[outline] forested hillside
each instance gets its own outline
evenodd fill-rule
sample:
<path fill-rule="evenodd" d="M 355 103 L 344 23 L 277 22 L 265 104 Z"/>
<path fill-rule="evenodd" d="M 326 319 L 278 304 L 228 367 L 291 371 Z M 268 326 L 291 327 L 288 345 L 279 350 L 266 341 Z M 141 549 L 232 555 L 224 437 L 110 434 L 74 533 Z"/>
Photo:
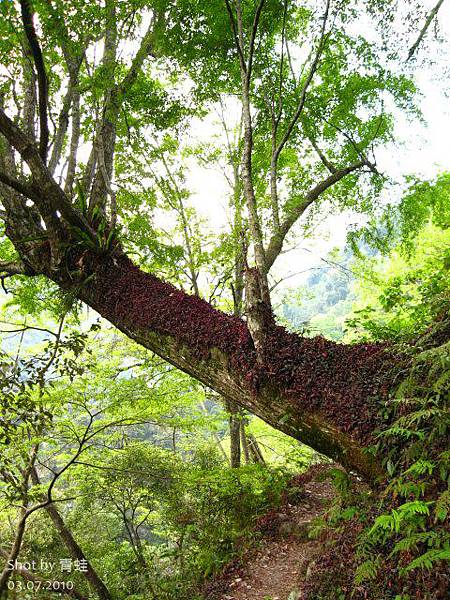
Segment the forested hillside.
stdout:
<path fill-rule="evenodd" d="M 449 596 L 450 463 L 448 402 L 450 386 L 450 164 L 446 145 L 450 128 L 448 110 L 449 2 L 391 0 L 210 0 L 101 0 L 2 0 L 0 12 L 0 598 L 53 600 L 58 597 L 109 600 L 443 600 Z"/>

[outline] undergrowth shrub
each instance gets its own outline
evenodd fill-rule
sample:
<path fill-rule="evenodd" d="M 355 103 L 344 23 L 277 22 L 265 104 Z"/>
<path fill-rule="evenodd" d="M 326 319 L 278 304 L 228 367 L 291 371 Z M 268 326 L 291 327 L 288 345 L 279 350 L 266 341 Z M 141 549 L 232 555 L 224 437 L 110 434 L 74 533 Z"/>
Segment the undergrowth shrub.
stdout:
<path fill-rule="evenodd" d="M 351 479 L 332 472 L 339 493 L 338 501 L 327 515 L 326 522 L 331 543 L 315 570 L 315 579 L 309 581 L 304 597 L 310 600 L 334 600 L 338 598 L 385 600 L 435 600 L 448 598 L 450 551 L 449 516 L 450 510 L 450 452 L 448 446 L 450 420 L 448 409 L 450 385 L 450 341 L 438 347 L 422 349 L 413 356 L 407 375 L 397 389 L 395 396 L 385 403 L 382 414 L 389 425 L 379 433 L 377 446 L 373 449 L 378 453 L 389 476 L 376 493 L 350 485 Z M 324 535 L 323 523 L 318 523 L 315 532 Z"/>
<path fill-rule="evenodd" d="M 247 543 L 256 519 L 263 513 L 279 503 L 288 475 L 277 469 L 272 469 L 254 464 L 235 469 L 219 467 L 212 468 L 208 465 L 198 463 L 186 468 L 176 487 L 162 502 L 161 513 L 168 544 L 154 549 L 152 560 L 154 567 L 152 576 L 159 600 L 186 599 L 193 600 L 200 583 L 217 571 L 239 552 L 239 546 Z"/>

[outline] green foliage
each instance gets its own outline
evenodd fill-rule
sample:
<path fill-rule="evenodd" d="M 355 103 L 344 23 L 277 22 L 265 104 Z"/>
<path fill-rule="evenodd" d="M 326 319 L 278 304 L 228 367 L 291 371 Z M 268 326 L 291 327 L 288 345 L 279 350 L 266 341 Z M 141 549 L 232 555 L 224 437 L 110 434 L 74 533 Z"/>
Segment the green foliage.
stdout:
<path fill-rule="evenodd" d="M 11 284 L 12 297 L 6 304 L 6 314 L 30 318 L 39 314 L 46 328 L 64 316 L 76 329 L 47 343 L 41 336 L 30 343 L 5 345 L 10 354 L 0 360 L 0 443 L 3 449 L 0 460 L 0 534 L 10 547 L 19 513 L 16 505 L 40 499 L 54 481 L 53 493 L 63 516 L 116 599 L 193 600 L 201 582 L 229 561 L 259 515 L 277 504 L 289 470 L 301 469 L 314 457 L 253 419 L 246 428 L 261 442 L 269 467 L 250 465 L 230 470 L 221 445 L 227 442 L 226 415 L 202 385 L 173 370 L 116 335 L 102 332 L 82 321 L 74 296 L 95 278 L 94 274 L 77 283 L 68 295 L 57 293 L 54 285 L 39 278 L 16 278 Z M 57 122 L 66 123 L 62 156 L 54 172 L 64 177 L 64 162 L 74 129 L 74 106 L 57 116 L 71 75 L 70 62 L 81 64 L 75 91 L 81 95 L 80 148 L 99 150 L 95 140 L 103 111 L 116 139 L 112 184 L 116 193 L 118 226 L 109 226 L 109 210 L 89 209 L 89 194 L 84 188 L 86 152 L 79 152 L 72 203 L 94 227 L 95 237 L 73 227 L 70 243 L 106 254 L 118 243 L 144 267 L 228 310 L 241 311 L 242 299 L 236 293 L 242 269 L 242 246 L 248 243 L 248 222 L 243 210 L 241 174 L 242 124 L 227 124 L 228 113 L 241 114 L 242 85 L 239 58 L 224 1 L 163 0 L 94 3 L 83 0 L 32 2 L 49 79 L 52 134 Z M 296 215 L 309 190 L 336 169 L 368 156 L 392 139 L 395 109 L 416 116 L 414 82 L 389 68 L 383 52 L 354 31 L 361 13 L 346 1 L 333 10 L 314 79 L 304 88 L 315 52 L 322 15 L 316 4 L 266 0 L 258 29 L 250 90 L 254 126 L 252 164 L 257 206 L 265 240 L 275 232 L 269 185 L 272 147 L 290 127 L 301 97 L 304 107 L 279 158 L 277 175 L 283 216 Z M 386 560 L 398 561 L 400 575 L 434 568 L 449 556 L 445 531 L 449 510 L 449 455 L 440 444 L 448 429 L 447 401 L 449 376 L 448 346 L 424 351 L 416 360 L 417 372 L 384 411 L 389 427 L 380 433 L 378 449 L 383 454 L 390 479 L 377 514 L 367 515 L 355 583 L 374 582 Z M 444 174 L 429 183 L 411 179 L 408 194 L 365 234 L 380 249 L 398 239 L 398 251 L 384 271 L 366 263 L 358 268 L 368 281 L 363 305 L 352 321 L 374 339 L 396 339 L 421 332 L 440 317 L 448 301 L 449 177 Z M 284 315 L 298 331 L 340 339 L 352 294 L 345 272 L 324 268 L 285 305 Z M 25 123 L 24 97 L 33 75 L 21 36 L 19 3 L 0 1 L 1 100 L 19 126 Z M 310 237 L 318 215 L 349 210 L 373 216 L 385 181 L 374 169 L 362 169 L 323 192 L 303 222 L 303 234 Z M 196 208 L 190 170 L 198 165 L 220 167 L 231 186 L 231 222 L 216 236 Z M 30 519 L 22 551 L 31 557 L 51 551 L 54 557 L 64 557 L 65 549 L 42 510 Z M 339 529 L 359 518 L 357 507 L 351 505 L 350 479 L 339 469 L 331 471 L 341 501 L 328 518 Z M 155 26 L 145 60 L 128 89 L 119 89 L 148 20 L 153 18 Z M 242 50 L 247 53 L 258 0 L 242 0 Z M 101 60 L 113 7 L 118 45 L 113 61 Z M 43 484 L 33 485 L 24 477 L 36 451 Z M 3 229 L 0 250 L 5 261 L 18 257 Z M 208 127 L 208 142 L 191 138 L 199 119 Z M 222 128 L 207 123 L 220 103 Z M 75 582 L 86 596 L 91 590 L 79 573 Z M 40 239 L 20 240 L 16 245 L 48 241 L 51 231 Z M 17 177 L 28 182 L 29 174 L 18 165 Z M 123 95 L 114 118 L 114 94 Z M 235 137 L 225 145 L 223 127 Z M 340 588 L 334 590 L 335 598 L 346 597 Z M 381 225 L 385 240 L 377 236 Z"/>
<path fill-rule="evenodd" d="M 409 196 L 404 203 L 412 210 L 407 220 L 403 209 L 403 226 L 389 257 L 382 262 L 380 254 L 370 259 L 361 259 L 352 267 L 359 276 L 355 292 L 360 294 L 364 308 L 354 311 L 354 317 L 347 323 L 358 328 L 355 337 L 398 341 L 416 335 L 414 346 L 398 343 L 398 352 L 410 354 L 408 363 L 400 374 L 396 392 L 380 410 L 387 425 L 379 431 L 377 444 L 372 450 L 380 456 L 387 474 L 375 496 L 340 485 L 340 499 L 327 515 L 327 521 L 342 544 L 349 538 L 354 558 L 349 561 L 348 576 L 353 578 L 353 594 L 377 598 L 389 588 L 398 592 L 397 598 L 412 598 L 419 588 L 426 598 L 434 598 L 445 576 L 450 556 L 450 537 L 448 531 L 450 468 L 448 448 L 450 421 L 448 413 L 450 360 L 448 337 L 448 285 L 446 254 L 449 240 L 447 227 L 436 218 L 440 211 L 440 200 L 445 200 L 444 188 L 436 187 L 434 201 L 416 197 L 416 207 Z M 325 523 L 317 523 L 317 534 L 323 536 Z M 323 589 L 331 585 L 331 579 L 324 578 Z M 415 580 L 421 583 L 414 587 Z"/>
<path fill-rule="evenodd" d="M 384 490 L 380 509 L 371 526 L 364 531 L 359 542 L 359 554 L 362 561 L 356 572 L 355 584 L 374 578 L 385 562 L 380 561 L 379 556 L 388 557 L 386 561 L 398 564 L 399 576 L 404 577 L 416 570 L 442 569 L 442 564 L 450 559 L 450 538 L 447 527 L 450 474 L 450 465 L 445 445 L 450 429 L 448 406 L 449 395 L 448 374 L 450 363 L 449 347 L 446 345 L 426 350 L 414 357 L 413 364 L 408 377 L 399 388 L 397 395 L 391 402 L 389 408 L 392 424 L 380 434 L 378 449 L 391 476 Z"/>
<path fill-rule="evenodd" d="M 0 508 L 0 534 L 6 546 L 12 543 L 10 523 L 14 523 L 18 515 L 15 504 L 23 501 L 22 476 L 37 443 L 41 485 L 29 485 L 27 502 L 39 502 L 56 474 L 52 495 L 66 524 L 116 599 L 127 598 L 132 588 L 136 598 L 193 600 L 203 582 L 231 559 L 250 533 L 256 518 L 277 504 L 289 474 L 281 457 L 291 452 L 293 469 L 305 465 L 309 457 L 299 452 L 301 459 L 294 463 L 294 448 L 280 439 L 275 457 L 281 467 L 251 465 L 231 470 L 219 452 L 217 440 L 225 442 L 226 415 L 212 403 L 202 386 L 178 372 L 165 367 L 141 348 L 110 331 L 100 330 L 94 325 L 88 334 L 76 334 L 78 328 L 61 334 L 56 355 L 55 344 L 41 339 L 49 333 L 42 332 L 37 345 L 26 346 L 26 355 L 15 364 L 6 354 L 1 365 L 3 400 L 0 410 Z M 21 554 L 37 561 L 44 556 L 56 561 L 69 555 L 43 510 L 38 510 L 29 520 Z M 81 573 L 72 573 L 76 588 L 87 592 L 86 583 Z M 273 445 L 268 428 L 255 427 L 255 435 L 265 435 Z"/>
<path fill-rule="evenodd" d="M 405 254 L 402 246 L 398 246 L 388 259 L 361 260 L 355 268 L 360 274 L 357 290 L 360 298 L 346 324 L 359 334 L 376 340 L 383 339 L 405 340 L 423 332 L 445 313 L 450 291 L 449 285 L 447 257 L 450 234 L 448 229 L 441 229 L 427 223 L 415 239 L 414 249 Z"/>
<path fill-rule="evenodd" d="M 314 336 L 319 334 L 330 339 L 339 340 L 344 336 L 345 322 L 351 309 L 354 294 L 352 290 L 352 283 L 355 276 L 352 272 L 351 268 L 353 257 L 351 252 L 338 253 L 334 251 L 324 260 L 324 264 L 313 269 L 303 285 L 298 286 L 294 289 L 287 288 L 280 294 L 282 298 L 282 313 L 279 317 L 287 327 L 303 335 Z"/>
<path fill-rule="evenodd" d="M 194 454 L 183 458 L 172 451 L 153 447 L 143 442 L 134 442 L 120 449 L 88 459 L 99 466 L 90 470 L 80 466 L 76 472 L 75 486 L 80 496 L 69 515 L 70 522 L 96 561 L 101 560 L 104 569 L 110 573 L 110 584 L 118 598 L 128 598 L 128 590 L 132 587 L 137 595 L 156 599 L 189 598 L 203 581 L 222 567 L 235 553 L 235 543 L 250 531 L 255 519 L 267 509 L 277 504 L 286 479 L 280 472 L 254 465 L 232 470 L 222 465 L 216 452 L 210 445 L 196 448 Z M 93 528 L 99 514 L 103 522 L 107 518 L 123 540 L 119 553 L 116 545 L 107 545 L 108 530 L 90 539 L 89 533 Z"/>

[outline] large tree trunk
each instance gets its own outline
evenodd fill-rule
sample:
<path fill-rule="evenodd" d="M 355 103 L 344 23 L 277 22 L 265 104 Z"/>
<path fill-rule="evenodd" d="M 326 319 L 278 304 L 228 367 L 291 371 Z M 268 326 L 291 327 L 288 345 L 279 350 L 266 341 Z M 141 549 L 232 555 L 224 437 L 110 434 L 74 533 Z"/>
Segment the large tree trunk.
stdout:
<path fill-rule="evenodd" d="M 30 129 L 18 126 L 19 119 L 10 119 L 0 105 L 0 192 L 7 234 L 20 254 L 20 264 L 2 263 L 0 273 L 44 274 L 76 295 L 127 335 L 174 365 L 277 428 L 372 480 L 381 472 L 376 460 L 363 449 L 373 442 L 373 433 L 382 423 L 379 413 L 380 402 L 388 395 L 397 361 L 382 345 L 370 344 L 343 346 L 321 338 L 307 339 L 288 333 L 273 322 L 267 273 L 281 250 L 284 239 L 300 216 L 324 192 L 347 175 L 370 165 L 366 158 L 337 170 L 318 183 L 287 212 L 283 221 L 276 218 L 276 230 L 266 250 L 252 175 L 253 134 L 250 91 L 257 30 L 264 2 L 258 4 L 248 45 L 240 3 L 236 4 L 235 40 L 241 69 L 244 137 L 240 177 L 249 214 L 249 230 L 256 267 L 246 271 L 247 324 L 237 316 L 225 315 L 198 298 L 187 295 L 134 266 L 118 249 L 112 252 L 116 207 L 115 194 L 111 188 L 117 122 L 123 103 L 151 49 L 153 21 L 124 77 L 118 84 L 114 71 L 118 41 L 113 2 L 106 5 L 103 65 L 106 73 L 104 101 L 92 144 L 92 151 L 80 190 L 89 200 L 90 211 L 81 211 L 54 179 L 46 163 L 48 140 L 46 71 L 28 3 L 21 1 L 24 32 L 33 42 L 33 59 L 38 73 L 40 132 L 39 147 Z M 274 151 L 279 157 L 303 110 L 306 91 L 318 66 L 329 8 L 327 2 L 318 49 L 300 94 L 299 107 Z M 31 176 L 22 173 L 16 153 L 27 166 Z M 233 8 L 227 3 L 230 20 L 234 24 Z M 108 212 L 111 218 L 102 221 Z"/>
<path fill-rule="evenodd" d="M 382 423 L 379 413 L 380 402 L 388 395 L 396 360 L 383 346 L 375 344 L 340 345 L 322 338 L 302 338 L 276 326 L 268 311 L 270 304 L 265 290 L 263 265 L 258 264 L 254 302 L 250 302 L 248 318 L 251 331 L 240 317 L 223 314 L 198 297 L 190 296 L 134 266 L 118 247 L 112 253 L 108 225 L 104 240 L 93 223 L 73 205 L 52 177 L 34 144 L 0 108 L 0 131 L 27 164 L 32 174 L 32 184 L 12 178 L 6 172 L 0 174 L 2 200 L 7 217 L 6 233 L 15 246 L 23 261 L 18 270 L 9 265 L 10 273 L 42 273 L 72 292 L 127 335 L 169 362 L 275 427 L 372 480 L 381 472 L 376 461 L 364 448 L 374 442 L 373 433 Z M 14 174 L 14 159 L 10 155 L 5 164 Z M 25 198 L 32 200 L 32 206 L 26 203 Z M 318 187 L 325 190 L 328 183 Z"/>
<path fill-rule="evenodd" d="M 341 345 L 321 338 L 302 338 L 274 325 L 268 333 L 262 361 L 257 356 L 245 321 L 217 310 L 197 297 L 188 295 L 135 266 L 124 254 L 101 256 L 86 250 L 72 257 L 73 265 L 68 265 L 68 272 L 76 267 L 83 272 L 84 282 L 76 286 L 58 273 L 49 270 L 46 274 L 62 285 L 75 287 L 78 296 L 128 336 L 169 362 L 261 418 L 273 426 L 372 480 L 380 473 L 380 468 L 372 455 L 363 449 L 373 441 L 373 431 L 382 424 L 378 413 L 379 403 L 388 393 L 392 376 L 393 355 L 380 344 Z"/>

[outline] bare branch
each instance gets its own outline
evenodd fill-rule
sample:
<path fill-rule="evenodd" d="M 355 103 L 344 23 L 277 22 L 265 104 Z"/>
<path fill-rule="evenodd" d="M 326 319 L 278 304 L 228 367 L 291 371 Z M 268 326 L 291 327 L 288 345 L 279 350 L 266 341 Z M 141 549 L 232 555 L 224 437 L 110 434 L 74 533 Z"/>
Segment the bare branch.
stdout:
<path fill-rule="evenodd" d="M 271 153 L 270 174 L 271 202 L 273 215 L 275 236 L 282 235 L 280 228 L 280 221 L 278 203 L 278 191 L 277 187 L 278 169 L 278 160 L 280 155 L 301 115 L 304 107 L 307 91 L 318 67 L 319 61 L 323 48 L 330 4 L 330 0 L 327 0 L 327 2 L 322 24 L 319 41 L 315 55 L 301 92 L 298 106 L 281 139 L 278 143 L 278 129 L 282 113 L 282 74 L 284 54 L 285 29 L 285 25 L 283 21 L 282 51 L 280 65 L 280 82 L 278 114 L 275 114 L 275 108 L 273 99 L 271 105 L 272 132 L 271 139 L 272 149 Z M 287 2 L 284 7 L 284 22 L 286 18 Z"/>
<path fill-rule="evenodd" d="M 273 264 L 281 251 L 284 240 L 291 228 L 298 219 L 314 201 L 318 199 L 321 194 L 347 175 L 367 165 L 367 161 L 362 159 L 346 167 L 337 170 L 309 191 L 289 212 L 281 224 L 279 229 L 272 237 L 266 252 L 266 264 L 268 271 Z"/>
<path fill-rule="evenodd" d="M 59 127 L 56 132 L 52 154 L 49 164 L 49 168 L 52 174 L 60 158 L 64 139 L 68 128 L 69 112 L 72 105 L 72 136 L 65 188 L 66 193 L 70 193 L 72 188 L 75 168 L 76 149 L 73 150 L 74 140 L 78 148 L 79 134 L 79 107 L 80 93 L 78 87 L 79 72 L 84 59 L 87 48 L 91 40 L 90 34 L 80 41 L 79 49 L 71 39 L 62 15 L 55 7 L 51 0 L 46 0 L 46 4 L 50 13 L 54 30 L 58 35 L 59 43 L 66 63 L 69 76 L 68 88 L 59 117 Z"/>
<path fill-rule="evenodd" d="M 306 94 L 318 67 L 320 58 L 323 50 L 324 42 L 326 36 L 325 32 L 328 19 L 330 4 L 330 0 L 327 0 L 326 7 L 323 19 L 318 46 L 315 56 L 301 91 L 298 107 L 291 120 L 282 138 L 277 147 L 273 158 L 276 162 L 280 154 L 288 140 L 293 130 L 299 119 L 305 104 Z"/>
<path fill-rule="evenodd" d="M 53 332 L 52 330 L 35 326 L 26 325 L 24 322 L 23 324 L 17 323 L 12 323 L 8 321 L 0 321 L 0 323 L 14 327 L 17 329 L 3 330 L 2 333 L 19 333 L 30 330 L 43 332 L 48 333 L 56 337 L 57 333 Z M 2 270 L 1 264 L 0 266 L 0 270 Z"/>
<path fill-rule="evenodd" d="M 35 70 L 33 67 L 33 56 L 24 32 L 21 41 L 23 60 L 23 75 L 21 84 L 23 101 L 20 113 L 23 116 L 21 120 L 24 131 L 31 139 L 35 140 L 35 119 L 37 99 L 36 96 L 36 79 Z"/>
<path fill-rule="evenodd" d="M 319 267 L 312 267 L 292 273 L 291 273 L 273 282 L 273 283 L 270 287 L 270 291 L 272 292 L 277 286 L 289 279 L 313 270 L 317 270 L 321 268 Z"/>
<path fill-rule="evenodd" d="M 421 43 L 427 32 L 432 22 L 435 18 L 441 7 L 444 1 L 445 0 L 439 0 L 432 10 L 431 10 L 426 19 L 425 23 L 416 40 L 409 50 L 408 55 L 406 60 L 409 61 L 413 57 Z"/>
<path fill-rule="evenodd" d="M 106 190 L 106 191 L 110 197 L 111 219 L 111 227 L 115 226 L 117 215 L 116 194 L 112 187 L 105 161 L 105 155 L 102 136 L 100 136 L 97 141 L 97 160 L 100 172 L 101 172 Z"/>
<path fill-rule="evenodd" d="M 318 145 L 314 137 L 315 136 L 310 135 L 306 132 L 306 136 L 310 142 L 319 157 L 321 161 L 328 170 L 332 174 L 336 173 L 337 169 L 327 158 Z"/>
<path fill-rule="evenodd" d="M 371 162 L 363 151 L 358 144 L 350 134 L 337 125 L 322 117 L 322 118 L 326 123 L 334 128 L 346 138 L 352 146 L 356 152 L 358 156 L 362 159 L 367 167 L 376 175 L 380 175 L 379 171 L 377 170 L 375 162 Z M 372 139 L 372 149 L 373 147 L 373 143 L 377 136 L 381 125 L 381 116 L 377 129 Z"/>

